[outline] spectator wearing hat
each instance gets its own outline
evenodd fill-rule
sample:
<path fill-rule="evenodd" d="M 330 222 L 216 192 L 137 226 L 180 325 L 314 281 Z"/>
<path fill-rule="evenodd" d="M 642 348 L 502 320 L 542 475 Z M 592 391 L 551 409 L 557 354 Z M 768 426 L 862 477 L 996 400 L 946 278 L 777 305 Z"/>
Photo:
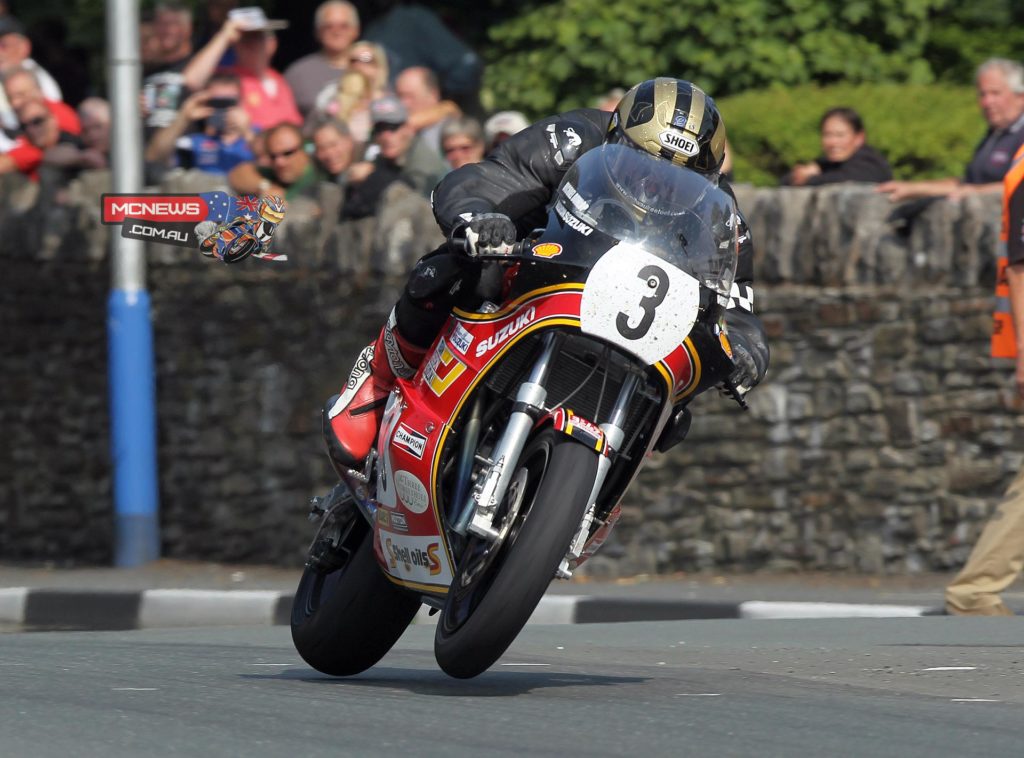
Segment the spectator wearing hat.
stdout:
<path fill-rule="evenodd" d="M 41 90 L 45 98 L 52 101 L 61 101 L 63 96 L 60 88 L 52 76 L 30 57 L 32 48 L 31 43 L 26 34 L 23 25 L 13 16 L 0 17 L 0 71 L 18 68 L 29 70 L 35 75 Z M 4 94 L 0 93 L 0 127 L 15 132 L 18 128 L 17 115 Z"/>
<path fill-rule="evenodd" d="M 191 90 L 198 91 L 206 85 L 228 47 L 233 46 L 237 56 L 237 65 L 223 70 L 238 76 L 242 91 L 242 106 L 249 116 L 253 128 L 262 130 L 281 123 L 302 124 L 302 118 L 298 110 L 290 87 L 284 77 L 269 65 L 277 49 L 276 30 L 287 28 L 288 21 L 268 19 L 259 7 L 230 10 L 227 20 L 215 36 L 197 53 L 184 70 L 185 85 Z"/>
<path fill-rule="evenodd" d="M 505 140 L 521 131 L 531 124 L 528 120 L 520 111 L 500 111 L 488 118 L 484 125 L 484 132 L 487 153 Z"/>
<path fill-rule="evenodd" d="M 441 132 L 442 151 L 450 167 L 454 170 L 470 163 L 475 163 L 483 160 L 485 153 L 485 143 L 483 130 L 479 122 L 471 117 L 456 117 L 444 122 Z"/>
<path fill-rule="evenodd" d="M 306 116 L 315 108 L 318 95 L 324 88 L 338 79 L 350 66 L 352 46 L 358 38 L 360 31 L 359 15 L 355 7 L 345 0 L 326 0 L 316 10 L 314 18 L 315 33 L 320 49 L 297 60 L 285 70 L 284 75 L 292 89 L 300 112 Z"/>
<path fill-rule="evenodd" d="M 374 100 L 371 106 L 373 129 L 371 150 L 367 153 L 373 155 L 371 160 L 361 162 L 351 167 L 341 219 L 356 219 L 373 215 L 376 211 L 380 198 L 391 184 L 397 181 L 407 184 L 424 197 L 428 197 L 433 188 L 449 169 L 441 159 L 418 139 L 408 121 L 408 114 L 400 101 L 394 95 Z"/>
<path fill-rule="evenodd" d="M 316 199 L 321 177 L 305 147 L 301 130 L 298 126 L 287 122 L 276 125 L 265 132 L 265 143 L 270 165 L 262 166 L 253 161 L 241 163 L 228 173 L 228 183 L 236 193 L 262 196 L 277 195 L 289 200 L 302 196 Z"/>

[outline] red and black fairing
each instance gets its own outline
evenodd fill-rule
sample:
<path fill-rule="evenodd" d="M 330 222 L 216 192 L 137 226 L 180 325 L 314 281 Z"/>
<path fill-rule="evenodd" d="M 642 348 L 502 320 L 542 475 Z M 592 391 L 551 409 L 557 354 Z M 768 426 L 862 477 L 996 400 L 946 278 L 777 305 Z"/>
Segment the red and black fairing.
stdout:
<path fill-rule="evenodd" d="M 506 413 L 519 383 L 524 380 L 535 356 L 540 334 L 547 329 L 560 329 L 568 333 L 549 387 L 548 408 L 567 404 L 546 420 L 603 455 L 618 452 L 604 490 L 610 500 L 604 515 L 616 504 L 669 416 L 673 401 L 692 393 L 700 382 L 703 367 L 697 349 L 689 339 L 647 371 L 648 383 L 645 391 L 638 394 L 621 451 L 609 451 L 598 424 L 609 412 L 625 374 L 626 363 L 636 366 L 636 360 L 580 333 L 580 305 L 584 284 L 568 282 L 531 290 L 494 313 L 455 312 L 431 352 L 412 380 L 401 380 L 386 411 L 378 444 L 376 552 L 389 577 L 398 584 L 421 591 L 443 595 L 454 577 L 454 560 L 446 526 L 453 504 L 446 501 L 454 453 L 465 409 L 476 391 L 488 393 L 490 413 Z"/>

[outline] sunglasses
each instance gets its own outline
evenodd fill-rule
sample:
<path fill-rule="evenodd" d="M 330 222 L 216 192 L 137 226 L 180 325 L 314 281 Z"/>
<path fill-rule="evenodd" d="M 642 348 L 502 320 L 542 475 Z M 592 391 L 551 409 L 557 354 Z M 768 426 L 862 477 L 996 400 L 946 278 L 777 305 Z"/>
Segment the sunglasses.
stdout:
<path fill-rule="evenodd" d="M 293 155 L 301 150 L 301 146 L 298 146 L 289 150 L 278 152 L 269 152 L 268 154 L 272 161 L 281 158 L 285 158 L 289 157 Z"/>
<path fill-rule="evenodd" d="M 49 116 L 44 115 L 25 121 L 22 125 L 27 128 L 36 128 L 41 126 L 45 124 L 49 121 Z"/>
<path fill-rule="evenodd" d="M 360 53 L 362 54 L 357 54 L 352 57 L 349 62 L 352 63 L 376 63 L 376 59 L 374 55 L 369 53 Z"/>

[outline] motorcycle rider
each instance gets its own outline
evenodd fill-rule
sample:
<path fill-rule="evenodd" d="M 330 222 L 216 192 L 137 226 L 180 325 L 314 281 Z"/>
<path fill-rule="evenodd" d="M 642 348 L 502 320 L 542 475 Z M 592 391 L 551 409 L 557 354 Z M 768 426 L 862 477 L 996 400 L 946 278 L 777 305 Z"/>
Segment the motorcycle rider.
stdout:
<path fill-rule="evenodd" d="M 719 177 L 725 148 L 725 126 L 713 100 L 689 81 L 663 77 L 640 83 L 627 92 L 614 112 L 585 108 L 546 118 L 502 142 L 486 159 L 451 172 L 435 188 L 432 199 L 435 218 L 450 241 L 418 260 L 399 300 L 377 338 L 361 352 L 343 391 L 329 400 L 324 411 L 324 433 L 331 459 L 341 468 L 360 468 L 375 441 L 387 399 L 398 378 L 412 378 L 453 307 L 473 308 L 480 303 L 490 269 L 485 269 L 475 255 L 509 253 L 512 244 L 546 221 L 548 205 L 568 168 L 585 152 L 606 142 L 628 146 L 698 172 L 731 194 L 731 188 Z M 762 324 L 752 311 L 752 246 L 745 219 L 738 215 L 739 253 L 737 272 L 725 318 L 735 367 L 730 378 L 742 394 L 760 382 L 767 370 L 769 353 Z M 465 237 L 465 252 L 450 242 Z"/>

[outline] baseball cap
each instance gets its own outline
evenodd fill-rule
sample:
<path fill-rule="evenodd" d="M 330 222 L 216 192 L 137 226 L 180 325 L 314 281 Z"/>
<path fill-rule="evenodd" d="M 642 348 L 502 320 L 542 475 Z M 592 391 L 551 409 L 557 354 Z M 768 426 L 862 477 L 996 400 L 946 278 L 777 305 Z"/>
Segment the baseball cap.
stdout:
<path fill-rule="evenodd" d="M 493 115 L 485 122 L 484 131 L 486 140 L 489 144 L 500 134 L 513 135 L 529 126 L 529 122 L 523 114 L 517 111 L 501 111 Z"/>
<path fill-rule="evenodd" d="M 0 17 L 0 36 L 4 36 L 8 34 L 14 34 L 26 36 L 25 28 L 22 23 L 12 16 L 8 16 Z"/>
<path fill-rule="evenodd" d="M 372 101 L 370 105 L 370 112 L 373 125 L 384 124 L 399 126 L 405 124 L 409 116 L 406 109 L 398 98 L 388 95 Z"/>
<path fill-rule="evenodd" d="M 273 31 L 287 28 L 290 23 L 286 20 L 276 20 L 267 18 L 263 9 L 259 7 L 245 7 L 229 10 L 228 17 L 238 23 L 243 32 L 266 31 Z"/>

